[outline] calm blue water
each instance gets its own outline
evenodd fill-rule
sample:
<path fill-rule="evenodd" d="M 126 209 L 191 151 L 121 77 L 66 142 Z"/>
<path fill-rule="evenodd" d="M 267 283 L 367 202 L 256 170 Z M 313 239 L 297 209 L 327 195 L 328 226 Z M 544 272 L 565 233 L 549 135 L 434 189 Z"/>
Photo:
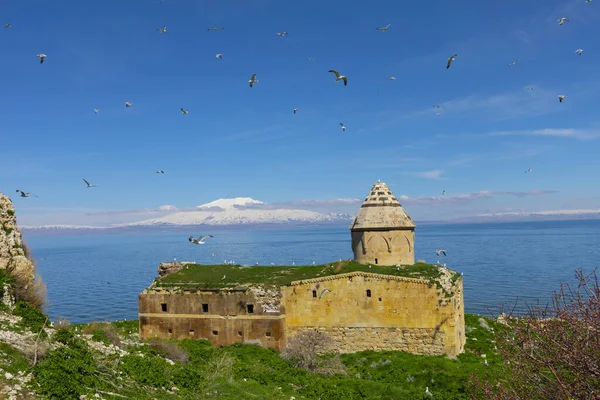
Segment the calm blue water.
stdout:
<path fill-rule="evenodd" d="M 287 265 L 310 265 L 314 259 L 319 264 L 352 257 L 349 231 L 345 228 L 299 228 L 294 230 L 214 231 L 215 237 L 204 246 L 189 244 L 186 233 L 130 234 L 94 236 L 25 236 L 38 265 L 38 270 L 47 285 L 49 305 L 47 311 L 53 320 L 64 316 L 72 322 L 83 322 L 137 318 L 137 295 L 157 277 L 158 262 L 174 260 L 219 263 L 230 259 L 240 264 Z M 494 310 L 505 301 L 513 303 L 516 297 L 530 301 L 540 298 L 545 303 L 562 282 L 572 282 L 574 269 L 581 268 L 589 272 L 598 265 L 600 258 L 600 221 L 557 221 L 547 222 L 453 225 L 424 225 L 416 228 L 416 258 L 436 263 L 435 248 L 447 249 L 448 256 L 439 259 L 453 269 L 464 273 L 465 311 L 489 315 L 488 308 Z"/>

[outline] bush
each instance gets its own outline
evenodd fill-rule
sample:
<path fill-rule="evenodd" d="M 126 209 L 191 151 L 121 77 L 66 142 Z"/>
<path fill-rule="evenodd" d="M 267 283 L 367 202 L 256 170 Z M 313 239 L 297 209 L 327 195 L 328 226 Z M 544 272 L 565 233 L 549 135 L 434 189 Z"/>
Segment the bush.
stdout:
<path fill-rule="evenodd" d="M 5 285 L 11 287 L 14 283 L 14 277 L 9 274 L 6 270 L 2 269 L 0 269 L 0 299 L 4 294 L 4 287 Z"/>
<path fill-rule="evenodd" d="M 18 301 L 23 301 L 33 308 L 40 310 L 42 310 L 46 303 L 47 289 L 45 284 L 40 276 L 36 275 L 33 283 L 29 282 L 28 280 L 17 277 L 13 285 L 15 298 Z"/>
<path fill-rule="evenodd" d="M 82 328 L 83 333 L 90 334 L 93 336 L 90 338 L 94 341 L 103 343 L 107 346 L 111 344 L 117 346 L 121 346 L 121 339 L 115 327 L 113 327 L 111 323 L 100 323 L 94 322 Z"/>
<path fill-rule="evenodd" d="M 596 271 L 586 277 L 580 269 L 575 274 L 578 283 L 576 287 L 565 284 L 553 295 L 552 307 L 529 306 L 523 317 L 515 318 L 509 314 L 504 320 L 507 326 L 498 337 L 497 345 L 507 364 L 504 372 L 488 379 L 475 379 L 474 388 L 478 396 L 488 399 L 509 399 L 516 398 L 539 399 L 600 398 L 600 287 Z"/>
<path fill-rule="evenodd" d="M 37 390 L 39 394 L 46 396 L 51 399 L 78 399 L 79 396 L 87 392 L 98 384 L 97 369 L 92 355 L 89 349 L 80 347 L 75 348 L 67 347 L 60 347 L 50 353 L 34 367 L 34 373 L 38 386 Z"/>
<path fill-rule="evenodd" d="M 329 352 L 334 342 L 327 334 L 314 330 L 309 331 L 303 331 L 290 339 L 282 355 L 283 358 L 289 360 L 294 367 L 308 370 L 313 372 L 317 370 L 320 364 L 319 355 Z"/>
<path fill-rule="evenodd" d="M 182 363 L 187 363 L 189 359 L 189 356 L 186 350 L 184 349 L 175 342 L 166 340 L 157 339 L 153 339 L 148 342 L 149 347 L 157 351 L 162 357 L 170 359 L 170 360 Z"/>
<path fill-rule="evenodd" d="M 119 366 L 122 372 L 129 375 L 130 378 L 143 385 L 148 385 L 156 387 L 166 387 L 170 382 L 171 371 L 170 366 L 165 360 L 157 355 L 154 350 L 148 350 L 139 355 L 135 354 L 130 354 L 122 357 Z"/>
<path fill-rule="evenodd" d="M 37 333 L 42 332 L 40 336 L 45 338 L 47 335 L 42 329 L 46 322 L 48 318 L 48 316 L 42 313 L 39 309 L 31 307 L 29 304 L 22 300 L 19 300 L 15 305 L 13 312 L 13 314 L 22 317 L 21 325 L 31 330 L 32 332 Z"/>

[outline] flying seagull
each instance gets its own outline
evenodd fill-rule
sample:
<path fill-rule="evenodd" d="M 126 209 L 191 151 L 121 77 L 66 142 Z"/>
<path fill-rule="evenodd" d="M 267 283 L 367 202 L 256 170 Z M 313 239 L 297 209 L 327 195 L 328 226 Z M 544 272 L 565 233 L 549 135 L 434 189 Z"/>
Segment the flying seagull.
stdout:
<path fill-rule="evenodd" d="M 162 170 L 157 170 L 156 173 L 159 174 L 164 174 L 164 171 Z"/>
<path fill-rule="evenodd" d="M 335 82 L 342 80 L 343 80 L 345 87 L 347 84 L 347 77 L 343 75 L 340 74 L 339 71 L 335 70 L 330 70 L 327 72 L 334 73 L 336 76 Z"/>
<path fill-rule="evenodd" d="M 97 109 L 95 109 L 93 110 L 95 114 L 96 114 L 101 110 Z"/>
<path fill-rule="evenodd" d="M 589 3 L 593 0 L 587 0 L 584 2 Z"/>
<path fill-rule="evenodd" d="M 563 100 L 568 96 L 563 95 L 559 95 L 558 98 L 559 98 L 559 102 L 561 102 L 562 104 Z"/>
<path fill-rule="evenodd" d="M 277 32 L 277 34 L 278 36 L 282 37 L 288 34 L 287 32 Z"/>
<path fill-rule="evenodd" d="M 215 58 L 218 59 L 222 59 L 223 57 L 224 56 L 220 53 L 216 54 Z"/>
<path fill-rule="evenodd" d="M 442 254 L 445 256 L 447 255 L 445 250 L 443 249 L 436 249 L 436 254 L 438 257 L 441 253 Z"/>
<path fill-rule="evenodd" d="M 126 102 L 125 105 L 127 107 L 131 107 L 132 105 L 132 103 L 130 102 Z"/>
<path fill-rule="evenodd" d="M 322 290 L 319 296 L 319 299 L 321 299 L 324 294 L 328 292 L 330 292 L 330 290 L 329 289 L 326 289 Z"/>
<path fill-rule="evenodd" d="M 217 31 L 224 30 L 224 28 L 220 27 L 211 27 L 213 28 L 208 28 L 207 31 Z"/>
<path fill-rule="evenodd" d="M 558 22 L 559 25 L 563 25 L 565 21 L 566 22 L 569 22 L 569 20 L 570 19 L 563 17 L 559 19 Z"/>
<path fill-rule="evenodd" d="M 581 55 L 583 53 L 583 49 L 580 48 L 575 51 L 578 55 Z"/>
<path fill-rule="evenodd" d="M 524 172 L 527 173 L 532 172 L 532 170 L 533 169 L 529 168 Z"/>
<path fill-rule="evenodd" d="M 300 110 L 298 108 L 294 108 L 293 111 L 294 115 L 295 114 Z"/>
<path fill-rule="evenodd" d="M 160 28 L 156 30 L 160 33 L 166 33 L 167 31 L 166 25 L 164 25 L 163 28 Z"/>
<path fill-rule="evenodd" d="M 382 27 L 375 28 L 380 31 L 386 32 L 387 30 L 391 25 L 391 23 L 386 26 Z"/>
<path fill-rule="evenodd" d="M 340 126 L 342 131 L 346 131 L 346 128 L 343 123 L 340 122 Z"/>
<path fill-rule="evenodd" d="M 189 111 L 183 108 L 181 108 L 181 112 L 183 115 L 187 115 L 189 112 Z"/>
<path fill-rule="evenodd" d="M 214 237 L 211 235 L 206 235 L 204 236 L 200 236 L 196 239 L 192 236 L 191 236 L 188 238 L 189 242 L 193 243 L 194 244 L 205 244 L 204 239 Z"/>
<path fill-rule="evenodd" d="M 449 69 L 451 65 L 451 63 L 456 59 L 454 58 L 458 55 L 457 54 L 453 54 L 455 55 L 450 56 L 447 61 L 447 67 L 445 68 Z"/>
<path fill-rule="evenodd" d="M 519 60 L 515 60 L 513 61 L 509 64 L 507 65 L 510 67 L 514 66 L 517 62 Z"/>
<path fill-rule="evenodd" d="M 5 26 L 5 28 L 10 28 L 12 25 L 13 24 L 7 23 Z"/>
<path fill-rule="evenodd" d="M 85 178 L 82 178 L 83 180 L 86 184 L 88 188 L 97 187 L 97 185 L 92 184 L 88 182 Z"/>
<path fill-rule="evenodd" d="M 386 79 L 390 80 L 395 80 L 397 79 L 393 76 L 391 76 Z"/>
<path fill-rule="evenodd" d="M 533 91 L 534 91 L 534 87 L 530 87 L 526 88 L 526 90 Z"/>
<path fill-rule="evenodd" d="M 313 61 L 315 59 L 313 57 L 309 57 L 309 61 Z"/>
<path fill-rule="evenodd" d="M 254 84 L 260 82 L 256 79 L 256 75 L 258 74 L 253 74 L 248 82 L 250 87 L 252 88 Z"/>
<path fill-rule="evenodd" d="M 38 196 L 35 195 L 29 192 L 24 192 L 20 190 L 17 189 L 16 192 L 20 193 L 20 196 L 23 197 L 28 197 L 33 196 L 37 198 Z"/>
<path fill-rule="evenodd" d="M 439 108 L 437 109 L 441 108 L 445 108 L 445 106 L 441 105 L 435 105 L 432 107 Z"/>
<path fill-rule="evenodd" d="M 40 60 L 40 64 L 42 64 L 47 56 L 45 54 L 41 53 L 39 54 L 37 54 L 36 57 L 38 57 Z"/>

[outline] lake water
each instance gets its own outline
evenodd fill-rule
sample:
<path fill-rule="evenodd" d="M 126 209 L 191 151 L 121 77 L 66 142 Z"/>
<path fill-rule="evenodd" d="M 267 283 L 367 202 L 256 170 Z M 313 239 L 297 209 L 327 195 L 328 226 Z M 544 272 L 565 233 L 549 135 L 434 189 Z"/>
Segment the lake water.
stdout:
<path fill-rule="evenodd" d="M 64 317 L 75 323 L 137 318 L 137 296 L 157 275 L 158 264 L 162 261 L 181 260 L 202 263 L 220 263 L 232 260 L 239 264 L 284 265 L 309 265 L 313 262 L 325 263 L 340 259 L 351 259 L 350 234 L 348 228 L 299 228 L 291 230 L 220 230 L 213 232 L 193 232 L 199 234 L 213 233 L 215 238 L 206 240 L 206 245 L 193 245 L 188 242 L 186 233 L 124 234 L 82 236 L 24 236 L 38 264 L 38 270 L 47 285 L 49 305 L 46 310 L 53 320 Z M 534 301 L 539 298 L 545 303 L 562 282 L 572 282 L 576 267 L 590 273 L 600 260 L 600 221 L 555 221 L 545 222 L 445 225 L 423 225 L 416 228 L 415 258 L 436 263 L 435 248 L 444 248 L 448 255 L 439 259 L 449 267 L 464 274 L 464 296 L 466 312 L 488 315 L 504 302 L 512 304 L 517 296 L 522 300 Z"/>

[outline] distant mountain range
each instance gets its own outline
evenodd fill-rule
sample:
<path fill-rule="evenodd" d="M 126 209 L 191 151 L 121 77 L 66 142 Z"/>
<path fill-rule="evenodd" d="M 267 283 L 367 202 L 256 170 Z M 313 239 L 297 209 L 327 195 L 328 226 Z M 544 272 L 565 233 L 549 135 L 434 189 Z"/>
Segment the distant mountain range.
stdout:
<path fill-rule="evenodd" d="M 353 217 L 349 214 L 343 213 L 320 213 L 312 211 L 297 209 L 274 208 L 267 203 L 248 198 L 236 198 L 232 199 L 221 199 L 186 210 L 164 209 L 168 214 L 158 218 L 148 219 L 132 223 L 101 226 L 55 225 L 33 226 L 22 226 L 22 230 L 51 234 L 68 234 L 74 231 L 88 231 L 88 233 L 133 232 L 139 232 L 152 230 L 173 231 L 189 230 L 189 228 L 197 226 L 224 227 L 272 226 L 279 225 L 283 226 L 314 225 L 349 224 Z"/>
<path fill-rule="evenodd" d="M 322 213 L 306 210 L 280 208 L 248 197 L 248 198 L 221 199 L 189 209 L 179 210 L 175 207 L 161 208 L 167 214 L 158 218 L 149 219 L 131 223 L 102 226 L 56 225 L 32 226 L 20 226 L 23 230 L 33 234 L 43 235 L 80 233 L 97 234 L 130 232 L 135 233 L 153 231 L 189 231 L 191 227 L 206 226 L 212 230 L 223 228 L 245 228 L 252 227 L 256 229 L 277 227 L 335 225 L 348 227 L 354 216 L 346 213 Z M 593 210 L 566 210 L 531 212 L 517 212 L 486 214 L 442 220 L 434 221 L 417 221 L 417 225 L 475 223 L 486 223 L 567 220 L 600 219 L 600 209 Z"/>

